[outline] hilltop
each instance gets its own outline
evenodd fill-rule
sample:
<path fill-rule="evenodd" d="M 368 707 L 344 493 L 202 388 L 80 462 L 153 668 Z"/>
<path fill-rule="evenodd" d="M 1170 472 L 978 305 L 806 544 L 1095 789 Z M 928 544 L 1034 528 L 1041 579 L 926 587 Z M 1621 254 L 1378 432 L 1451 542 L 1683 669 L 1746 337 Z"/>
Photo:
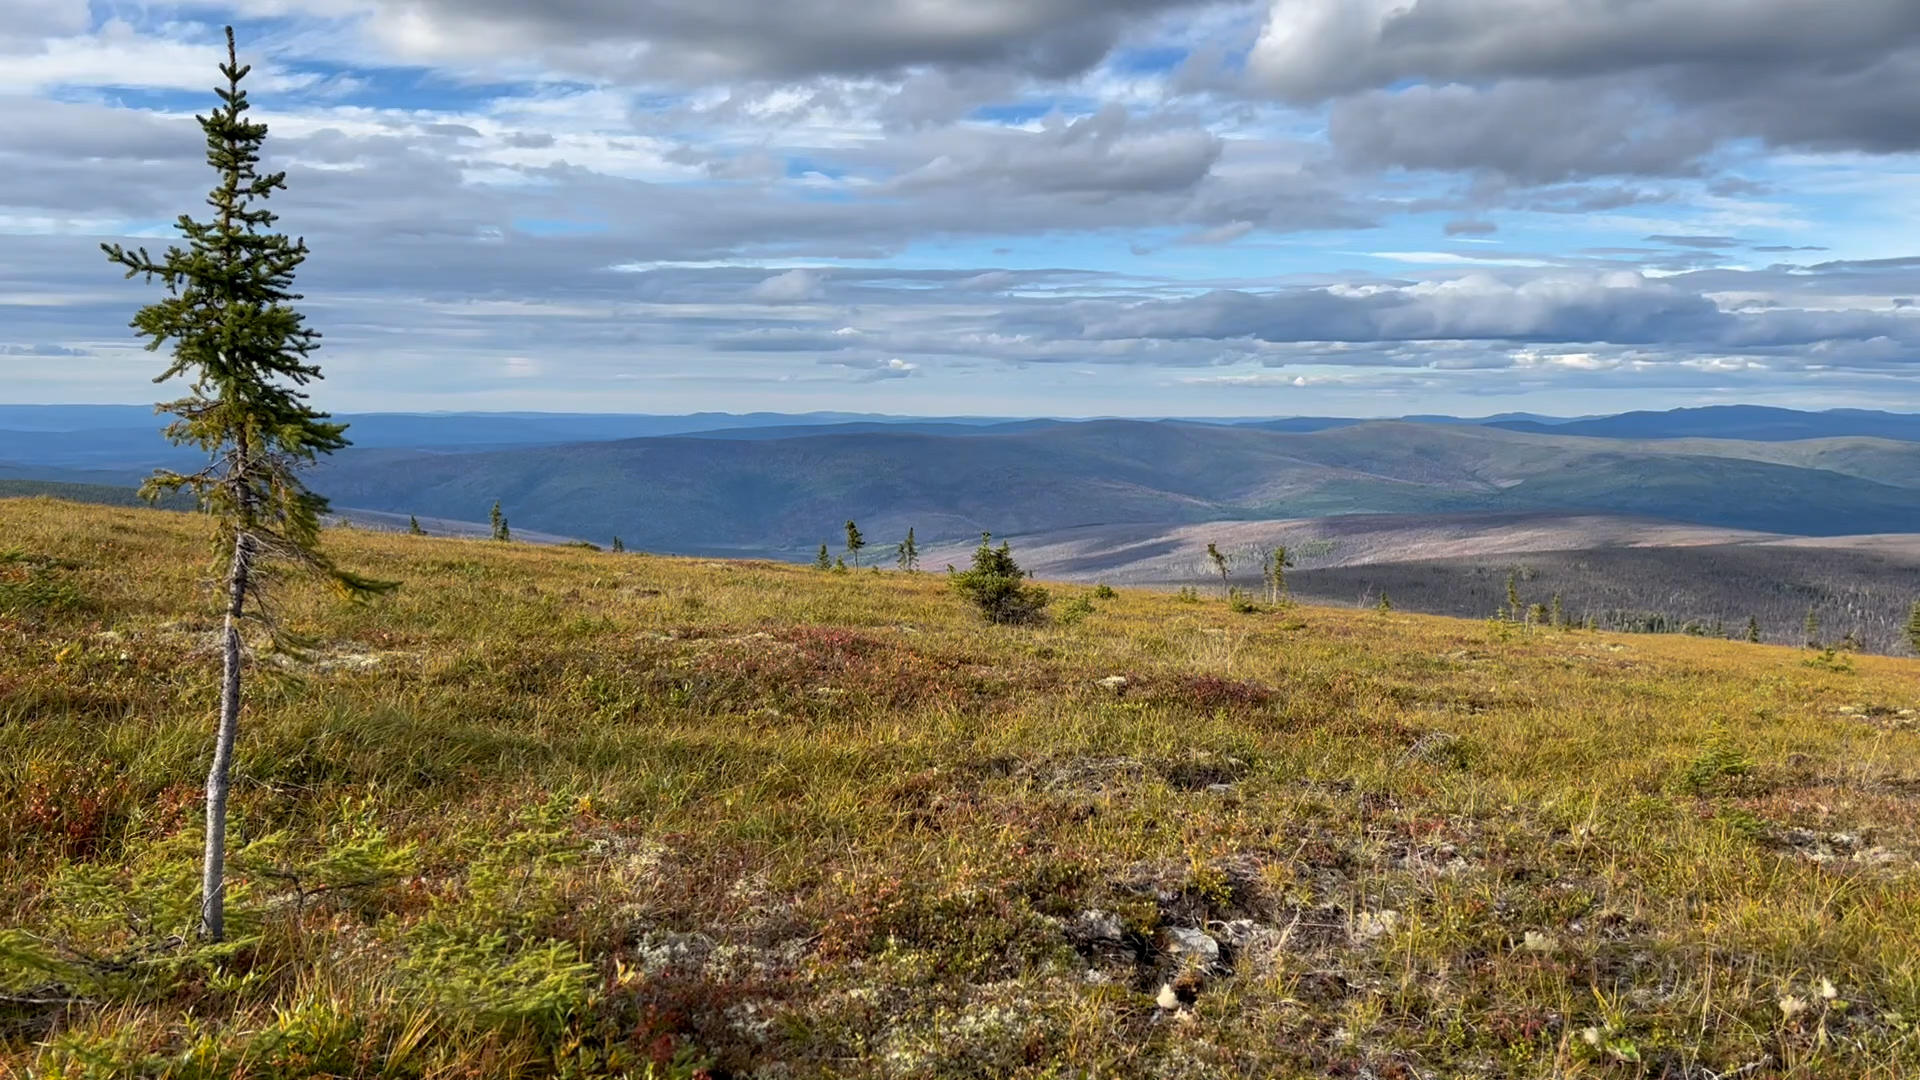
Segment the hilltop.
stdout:
<path fill-rule="evenodd" d="M 0 1067 L 55 1076 L 1280 1076 L 1906 1076 L 1920 1068 L 1917 662 L 1674 637 L 1619 636 L 1304 606 L 1241 614 L 1216 601 L 1055 585 L 1056 623 L 1028 630 L 984 625 L 932 575 L 854 573 L 336 530 L 326 541 L 347 566 L 407 582 L 392 598 L 354 606 L 298 584 L 282 594 L 281 618 L 314 637 L 310 653 L 262 659 L 239 741 L 233 947 L 186 947 L 214 689 L 205 520 L 162 512 L 0 500 L 0 908 Z"/>

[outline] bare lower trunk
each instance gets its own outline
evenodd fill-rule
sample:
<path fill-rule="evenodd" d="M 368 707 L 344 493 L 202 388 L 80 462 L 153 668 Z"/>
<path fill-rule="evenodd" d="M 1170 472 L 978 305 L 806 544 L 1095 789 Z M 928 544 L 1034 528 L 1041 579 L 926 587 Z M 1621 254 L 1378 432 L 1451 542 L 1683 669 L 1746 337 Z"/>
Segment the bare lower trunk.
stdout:
<path fill-rule="evenodd" d="M 238 535 L 228 582 L 229 594 L 223 633 L 224 666 L 220 712 L 213 763 L 206 782 L 207 809 L 201 921 L 203 934 L 211 941 L 224 939 L 226 809 L 230 790 L 230 775 L 234 748 L 237 737 L 241 698 L 242 646 L 240 628 L 251 568 L 253 539 L 244 532 Z"/>

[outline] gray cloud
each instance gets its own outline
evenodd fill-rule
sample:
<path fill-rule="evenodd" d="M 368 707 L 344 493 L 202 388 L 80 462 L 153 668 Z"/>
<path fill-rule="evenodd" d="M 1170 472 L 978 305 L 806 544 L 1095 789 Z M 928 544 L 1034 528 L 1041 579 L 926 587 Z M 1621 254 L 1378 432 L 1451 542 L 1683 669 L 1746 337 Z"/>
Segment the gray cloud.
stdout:
<path fill-rule="evenodd" d="M 819 273 L 804 269 L 794 269 L 768 278 L 757 285 L 749 293 L 753 299 L 774 303 L 793 303 L 817 300 L 824 297 L 825 292 Z"/>
<path fill-rule="evenodd" d="M 1920 321 L 1867 312 L 1769 311 L 1751 314 L 1726 312 L 1705 295 L 1626 274 L 1597 277 L 1551 276 L 1510 283 L 1488 275 L 1473 275 L 1441 283 L 1359 290 L 1313 289 L 1264 294 L 1220 291 L 1189 299 L 1151 301 L 1125 308 L 1091 308 L 1085 315 L 1086 335 L 1095 338 L 1250 338 L 1273 342 L 1497 341 L 1562 344 L 1664 345 L 1678 343 L 1733 348 L 1759 348 L 1805 345 L 1834 339 L 1920 341 Z"/>
<path fill-rule="evenodd" d="M 1250 60 L 1251 72 L 1268 86 L 1290 97 L 1313 101 L 1404 81 L 1473 82 L 1519 77 L 1575 77 L 1670 68 L 1715 70 L 1736 81 L 1764 80 L 1776 72 L 1862 66 L 1920 42 L 1920 8 L 1904 0 L 1851 0 L 1842 6 L 1818 0 L 1641 0 L 1626 4 L 1594 0 L 1296 0 L 1275 0 L 1267 27 Z"/>
<path fill-rule="evenodd" d="M 92 355 L 89 350 L 42 343 L 33 345 L 11 344 L 0 344 L 0 355 L 28 357 L 83 357 Z"/>
<path fill-rule="evenodd" d="M 1627 4 L 1578 0 L 1275 0 L 1266 30 L 1248 62 L 1253 83 L 1290 101 L 1334 103 L 1356 161 L 1426 168 L 1489 168 L 1534 182 L 1584 175 L 1697 173 L 1703 156 L 1723 139 L 1754 135 L 1779 146 L 1895 152 L 1920 149 L 1920 132 L 1911 103 L 1920 92 L 1920 7 L 1907 0 L 1640 0 Z"/>
<path fill-rule="evenodd" d="M 1087 70 L 1109 52 L 1133 20 L 1206 5 L 1214 0 L 927 0 L 909 4 L 886 0 L 791 0 L 773 5 L 756 0 L 577 0 L 568 4 L 531 5 L 512 0 L 376 0 L 374 27 L 395 50 L 447 57 L 525 56 L 529 50 L 545 50 L 550 61 L 585 73 L 665 75 L 693 79 L 792 79 L 821 74 L 856 75 L 893 72 L 916 66 L 999 67 L 1055 78 Z"/>
<path fill-rule="evenodd" d="M 1722 236 L 1700 236 L 1656 234 L 1645 237 L 1647 242 L 1699 249 L 1714 250 L 1733 248 L 1743 246 L 1742 242 L 1733 238 Z"/>
<path fill-rule="evenodd" d="M 1138 130 L 1139 124 L 1123 107 L 1110 106 L 1083 118 L 1052 123 L 1037 133 L 1007 132 L 978 135 L 954 131 L 946 135 L 952 148 L 902 175 L 889 186 L 892 191 L 911 192 L 957 188 L 1018 193 L 1170 192 L 1190 189 L 1205 178 L 1221 155 L 1221 140 L 1201 130 Z"/>
<path fill-rule="evenodd" d="M 1369 92 L 1334 104 L 1328 130 L 1335 148 L 1352 164 L 1368 169 L 1394 167 L 1448 171 L 1489 170 L 1528 184 L 1547 184 L 1602 175 L 1668 175 L 1697 172 L 1717 137 L 1695 116 L 1666 112 L 1643 95 L 1573 82 L 1529 81 L 1476 88 L 1455 85 Z"/>

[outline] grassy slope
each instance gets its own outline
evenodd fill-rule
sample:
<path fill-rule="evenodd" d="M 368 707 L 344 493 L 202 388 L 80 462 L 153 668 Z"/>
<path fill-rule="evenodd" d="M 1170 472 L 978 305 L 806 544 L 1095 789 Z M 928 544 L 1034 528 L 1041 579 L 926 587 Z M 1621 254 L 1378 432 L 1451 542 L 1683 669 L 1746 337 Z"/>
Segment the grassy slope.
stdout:
<path fill-rule="evenodd" d="M 214 697 L 204 523 L 191 517 L 24 500 L 0 502 L 0 535 L 23 550 L 0 576 L 0 928 L 0 1035 L 0 1063 L 53 1075 L 121 1076 L 142 1058 L 179 1076 L 605 1076 L 652 1056 L 706 1059 L 714 1076 L 1702 1076 L 1896 1077 L 1920 1071 L 1920 833 L 1914 662 L 1862 656 L 1840 671 L 1790 649 L 1675 638 L 1496 633 L 1484 623 L 1306 608 L 1247 616 L 1162 595 L 1123 593 L 1075 624 L 1019 631 L 979 624 L 930 576 L 827 575 L 788 566 L 665 559 L 341 531 L 328 538 L 345 565 L 408 582 L 394 598 L 354 608 L 304 586 L 285 591 L 282 617 L 322 640 L 309 663 L 253 680 L 238 766 L 235 919 L 243 940 L 225 952 L 166 944 L 191 921 L 196 809 Z M 1201 926 L 1235 943 L 1213 971 L 1181 974 L 1168 931 Z M 1191 1008 L 1156 1007 L 1164 983 Z"/>
<path fill-rule="evenodd" d="M 98 484 L 12 479 L 0 477 L 0 498 L 20 498 L 43 497 L 67 500 L 72 502 L 123 507 L 146 507 L 150 505 L 140 497 L 137 487 L 126 487 Z M 171 495 L 162 497 L 160 505 L 175 509 L 187 509 L 193 505 L 190 496 Z"/>

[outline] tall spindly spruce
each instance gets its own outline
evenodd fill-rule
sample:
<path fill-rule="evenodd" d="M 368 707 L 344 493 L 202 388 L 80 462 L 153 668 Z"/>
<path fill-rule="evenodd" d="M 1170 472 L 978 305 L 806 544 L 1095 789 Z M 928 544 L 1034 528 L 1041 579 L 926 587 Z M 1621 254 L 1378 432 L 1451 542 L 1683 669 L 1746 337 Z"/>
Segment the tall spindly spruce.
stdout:
<path fill-rule="evenodd" d="M 293 640 L 268 618 L 263 602 L 275 562 L 313 572 L 349 596 L 363 597 L 396 587 L 342 570 L 319 547 L 321 520 L 329 504 L 303 484 L 299 474 L 319 457 L 347 446 L 346 427 L 308 405 L 302 387 L 322 376 L 309 358 L 320 337 L 291 306 L 293 274 L 309 253 L 305 243 L 271 231 L 277 216 L 259 205 L 284 186 L 284 173 L 257 172 L 267 126 L 246 120 L 249 104 L 240 84 L 250 69 L 238 63 L 230 26 L 219 107 L 198 119 L 206 137 L 207 161 L 220 178 L 206 200 L 214 214 L 205 222 L 183 214 L 175 224 L 185 241 L 156 260 L 145 250 L 102 244 L 109 261 L 150 282 L 157 277 L 166 287 L 166 298 L 140 309 L 130 324 L 152 352 L 171 342 L 172 360 L 155 382 L 187 379 L 188 395 L 157 407 L 174 418 L 164 431 L 176 445 L 195 445 L 209 454 L 208 466 L 193 474 L 159 471 L 142 488 L 149 499 L 187 489 L 217 521 L 217 551 L 227 570 L 224 587 L 223 678 L 213 761 L 208 777 L 200 930 L 212 941 L 224 939 L 226 814 L 240 714 L 244 655 L 241 627 L 249 619 L 263 624 L 281 645 Z"/>
<path fill-rule="evenodd" d="M 1270 602 L 1278 606 L 1288 591 L 1286 577 L 1286 570 L 1295 567 L 1294 562 L 1285 546 L 1278 546 L 1267 553 L 1263 566 L 1263 579 L 1268 589 Z"/>
<path fill-rule="evenodd" d="M 855 567 L 859 567 L 859 552 L 868 544 L 854 520 L 850 519 L 845 523 L 846 547 Z"/>
<path fill-rule="evenodd" d="M 909 572 L 917 572 L 918 568 L 919 548 L 916 540 L 914 528 L 910 527 L 903 542 L 899 545 L 896 555 L 896 562 L 901 570 Z"/>
<path fill-rule="evenodd" d="M 1230 575 L 1230 557 L 1219 550 L 1216 543 L 1209 542 L 1206 548 L 1206 555 L 1220 577 L 1222 581 L 1223 597 L 1231 598 Z"/>

